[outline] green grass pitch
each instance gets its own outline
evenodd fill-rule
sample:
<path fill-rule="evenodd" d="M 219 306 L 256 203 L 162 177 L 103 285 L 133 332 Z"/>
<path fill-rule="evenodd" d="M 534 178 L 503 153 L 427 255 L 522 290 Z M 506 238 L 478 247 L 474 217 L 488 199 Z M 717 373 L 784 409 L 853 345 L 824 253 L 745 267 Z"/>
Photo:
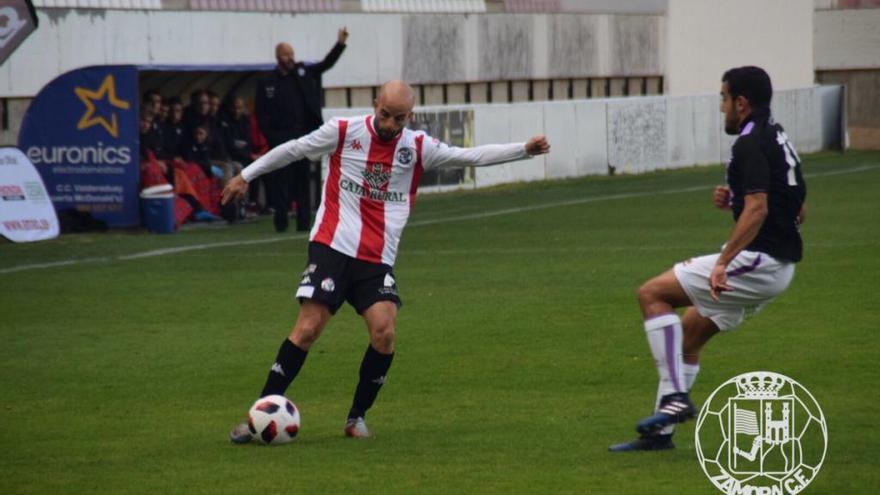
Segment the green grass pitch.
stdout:
<path fill-rule="evenodd" d="M 733 224 L 729 215 L 710 206 L 710 187 L 723 181 L 723 168 L 716 166 L 634 176 L 597 177 L 420 197 L 402 242 L 396 273 L 405 305 L 398 319 L 397 355 L 386 385 L 367 420 L 376 437 L 366 441 L 344 440 L 341 432 L 367 337 L 364 325 L 347 305 L 331 322 L 288 395 L 302 409 L 303 429 L 294 443 L 281 447 L 231 446 L 226 432 L 245 415 L 298 311 L 292 296 L 305 262 L 306 240 L 290 234 L 275 237 L 269 220 L 229 228 L 187 230 L 172 236 L 120 233 L 69 236 L 36 245 L 0 245 L 0 494 L 342 493 L 531 493 L 716 494 L 697 463 L 691 422 L 678 431 L 676 451 L 611 455 L 607 445 L 634 437 L 634 423 L 653 407 L 656 377 L 634 295 L 641 282 L 687 257 L 717 251 Z M 733 333 L 719 336 L 706 348 L 693 396 L 698 404 L 720 383 L 744 371 L 771 370 L 791 376 L 806 386 L 823 406 L 830 434 L 826 463 L 806 494 L 876 493 L 880 484 L 879 416 L 880 308 L 876 294 L 880 264 L 880 153 L 852 152 L 805 156 L 809 212 L 804 229 L 805 257 L 788 292 Z M 224 242 L 232 245 L 128 259 L 147 251 Z"/>

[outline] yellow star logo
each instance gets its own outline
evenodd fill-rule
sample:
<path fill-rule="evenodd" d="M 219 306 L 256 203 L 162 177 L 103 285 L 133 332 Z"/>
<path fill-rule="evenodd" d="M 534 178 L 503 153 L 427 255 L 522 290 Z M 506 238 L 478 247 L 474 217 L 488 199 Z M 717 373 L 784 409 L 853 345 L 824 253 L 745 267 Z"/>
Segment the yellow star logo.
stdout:
<path fill-rule="evenodd" d="M 115 138 L 118 138 L 118 126 L 116 113 L 112 114 L 110 121 L 99 115 L 95 116 L 96 110 L 93 101 L 100 101 L 106 97 L 110 105 L 117 108 L 125 110 L 130 108 L 129 102 L 117 98 L 115 88 L 115 79 L 111 73 L 104 80 L 98 89 L 94 91 L 79 86 L 74 89 L 75 93 L 86 106 L 86 113 L 82 116 L 77 125 L 77 130 L 83 130 L 96 125 L 100 125 L 106 129 L 108 133 Z"/>

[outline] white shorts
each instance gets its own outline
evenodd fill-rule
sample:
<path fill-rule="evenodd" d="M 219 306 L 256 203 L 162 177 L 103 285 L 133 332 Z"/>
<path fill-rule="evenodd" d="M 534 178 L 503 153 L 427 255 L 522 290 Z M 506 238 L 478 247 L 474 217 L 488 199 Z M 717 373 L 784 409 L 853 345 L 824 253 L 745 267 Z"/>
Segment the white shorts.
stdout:
<path fill-rule="evenodd" d="M 768 303 L 787 288 L 794 276 L 795 264 L 778 260 L 765 253 L 750 251 L 741 251 L 727 267 L 728 283 L 734 290 L 721 293 L 718 301 L 713 300 L 711 296 L 709 277 L 719 255 L 715 254 L 694 258 L 678 263 L 674 267 L 674 274 L 700 315 L 711 319 L 721 331 L 735 329 L 745 318 L 758 312 Z"/>

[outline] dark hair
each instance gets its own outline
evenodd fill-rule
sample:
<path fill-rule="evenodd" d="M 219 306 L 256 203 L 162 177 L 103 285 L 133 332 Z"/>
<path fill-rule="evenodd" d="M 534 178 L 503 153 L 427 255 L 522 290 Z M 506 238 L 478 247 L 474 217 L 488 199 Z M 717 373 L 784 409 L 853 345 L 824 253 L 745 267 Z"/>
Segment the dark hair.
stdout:
<path fill-rule="evenodd" d="M 161 97 L 160 93 L 156 90 L 154 89 L 150 89 L 143 93 L 142 100 L 143 103 L 147 103 L 151 101 L 152 97 L 157 95 Z"/>
<path fill-rule="evenodd" d="M 165 104 L 170 106 L 178 104 L 182 104 L 181 99 L 179 96 L 172 96 L 170 97 L 166 97 L 163 102 Z"/>
<path fill-rule="evenodd" d="M 206 90 L 205 92 L 209 97 L 210 98 L 218 97 L 219 95 L 215 92 L 212 90 Z"/>
<path fill-rule="evenodd" d="M 764 108 L 769 107 L 772 97 L 773 92 L 772 85 L 769 75 L 761 68 L 754 66 L 742 66 L 744 67 L 733 68 L 725 72 L 722 78 L 722 82 L 727 82 L 730 94 L 734 99 L 738 96 L 742 96 L 747 100 L 753 108 Z"/>

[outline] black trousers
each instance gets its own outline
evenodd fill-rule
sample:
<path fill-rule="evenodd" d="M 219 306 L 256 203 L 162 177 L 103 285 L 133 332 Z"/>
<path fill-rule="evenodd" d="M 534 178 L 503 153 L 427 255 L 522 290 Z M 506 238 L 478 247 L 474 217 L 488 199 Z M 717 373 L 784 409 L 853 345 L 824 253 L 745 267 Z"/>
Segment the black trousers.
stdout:
<path fill-rule="evenodd" d="M 298 231 L 306 231 L 310 228 L 312 208 L 310 179 L 311 164 L 310 160 L 305 159 L 290 164 L 266 175 L 265 183 L 268 203 L 274 210 L 273 220 L 276 231 L 281 232 L 287 230 L 289 221 L 288 216 L 289 208 L 292 200 L 297 202 L 296 227 Z"/>

